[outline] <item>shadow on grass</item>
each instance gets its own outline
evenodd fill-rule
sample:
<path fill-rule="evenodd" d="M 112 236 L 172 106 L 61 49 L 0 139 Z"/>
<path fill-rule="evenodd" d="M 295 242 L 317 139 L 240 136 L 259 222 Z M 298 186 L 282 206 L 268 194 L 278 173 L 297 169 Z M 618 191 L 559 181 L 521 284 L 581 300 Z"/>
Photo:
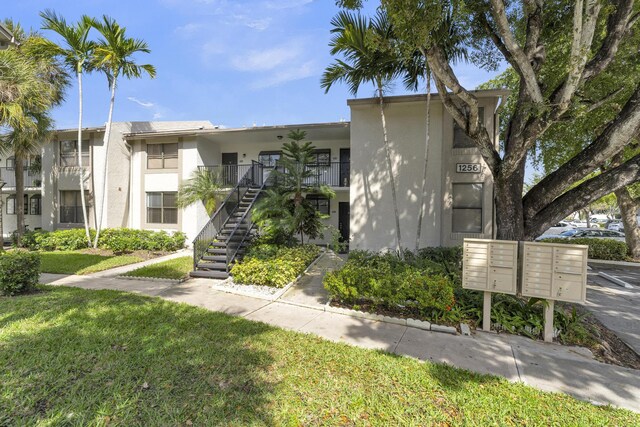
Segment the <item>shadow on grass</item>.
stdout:
<path fill-rule="evenodd" d="M 273 362 L 272 357 L 254 344 L 261 334 L 273 330 L 269 326 L 154 299 L 111 291 L 88 292 L 79 289 L 59 288 L 54 292 L 45 289 L 42 293 L 21 297 L 0 299 L 0 425 L 48 423 L 68 423 L 77 425 L 119 423 L 125 425 L 162 425 L 226 423 L 237 424 L 272 424 L 266 397 L 276 385 L 266 373 Z"/>

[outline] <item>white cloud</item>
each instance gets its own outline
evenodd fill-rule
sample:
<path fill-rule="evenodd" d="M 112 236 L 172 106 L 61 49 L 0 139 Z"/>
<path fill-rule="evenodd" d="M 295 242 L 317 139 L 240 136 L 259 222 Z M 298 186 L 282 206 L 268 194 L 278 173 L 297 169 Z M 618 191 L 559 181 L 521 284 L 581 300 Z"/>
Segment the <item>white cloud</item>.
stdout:
<path fill-rule="evenodd" d="M 279 47 L 263 50 L 249 50 L 246 54 L 234 56 L 231 60 L 231 66 L 240 71 L 267 71 L 294 61 L 300 54 L 301 50 L 299 46 L 289 45 L 284 45 Z"/>
<path fill-rule="evenodd" d="M 151 102 L 142 101 L 134 97 L 128 97 L 127 99 L 143 107 L 147 108 L 151 108 L 155 107 L 155 104 Z"/>
<path fill-rule="evenodd" d="M 266 8 L 279 10 L 281 9 L 285 9 L 301 7 L 305 5 L 309 4 L 314 0 L 278 0 L 276 1 L 267 1 L 264 3 Z"/>
<path fill-rule="evenodd" d="M 318 70 L 314 61 L 308 61 L 297 67 L 286 67 L 252 83 L 251 86 L 254 89 L 263 89 L 268 87 L 277 86 L 281 84 L 310 77 L 317 74 Z"/>

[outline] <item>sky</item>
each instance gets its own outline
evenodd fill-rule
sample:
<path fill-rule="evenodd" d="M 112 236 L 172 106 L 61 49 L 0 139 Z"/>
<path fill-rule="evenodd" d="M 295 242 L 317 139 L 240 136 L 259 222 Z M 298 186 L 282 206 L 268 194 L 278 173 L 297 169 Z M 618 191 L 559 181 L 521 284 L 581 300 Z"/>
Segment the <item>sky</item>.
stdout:
<path fill-rule="evenodd" d="M 137 63 L 151 63 L 157 68 L 157 77 L 123 81 L 118 86 L 114 116 L 115 121 L 187 120 L 208 120 L 217 126 L 234 127 L 332 122 L 351 119 L 346 100 L 353 98 L 344 85 L 335 85 L 327 95 L 319 85 L 322 71 L 333 61 L 328 48 L 331 27 L 330 20 L 339 10 L 333 0 L 68 0 L 48 1 L 21 0 L 3 3 L 1 18 L 12 18 L 26 28 L 40 29 L 41 25 L 40 11 L 52 9 L 72 23 L 83 14 L 99 18 L 106 13 L 127 29 L 127 36 L 146 40 L 152 53 L 137 56 Z M 84 78 L 84 126 L 100 126 L 107 121 L 109 94 L 106 78 L 98 73 Z M 57 129 L 77 127 L 77 87 L 68 89 L 65 103 L 53 112 Z M 456 69 L 462 85 L 471 89 L 493 77 L 494 73 L 488 73 L 469 64 L 461 64 Z M 373 97 L 373 86 L 363 86 L 356 97 Z M 389 95 L 407 94 L 400 83 L 389 90 Z M 375 0 L 369 0 L 367 7 L 370 13 L 377 4 Z M 59 41 L 52 32 L 43 31 L 44 35 L 55 41 Z"/>

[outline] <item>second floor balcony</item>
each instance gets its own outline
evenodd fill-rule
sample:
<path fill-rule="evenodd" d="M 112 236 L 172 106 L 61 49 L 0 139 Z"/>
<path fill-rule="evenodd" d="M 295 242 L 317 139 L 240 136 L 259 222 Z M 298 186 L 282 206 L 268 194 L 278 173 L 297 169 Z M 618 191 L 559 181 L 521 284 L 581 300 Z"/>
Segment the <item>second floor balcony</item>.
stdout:
<path fill-rule="evenodd" d="M 311 171 L 311 176 L 306 180 L 305 184 L 310 185 L 314 184 L 325 185 L 332 187 L 349 187 L 350 183 L 350 163 L 346 162 L 327 162 L 329 163 L 310 164 L 304 165 L 305 169 Z M 253 166 L 250 164 L 238 164 L 234 165 L 217 165 L 201 166 L 200 168 L 211 170 L 218 173 L 221 181 L 226 186 L 235 186 L 238 182 Z M 265 174 L 275 168 L 261 165 Z"/>
<path fill-rule="evenodd" d="M 41 172 L 32 171 L 27 168 L 23 171 L 24 188 L 40 188 L 42 185 L 42 176 Z M 0 178 L 5 184 L 4 189 L 8 189 L 15 188 L 16 186 L 15 168 L 0 167 Z"/>

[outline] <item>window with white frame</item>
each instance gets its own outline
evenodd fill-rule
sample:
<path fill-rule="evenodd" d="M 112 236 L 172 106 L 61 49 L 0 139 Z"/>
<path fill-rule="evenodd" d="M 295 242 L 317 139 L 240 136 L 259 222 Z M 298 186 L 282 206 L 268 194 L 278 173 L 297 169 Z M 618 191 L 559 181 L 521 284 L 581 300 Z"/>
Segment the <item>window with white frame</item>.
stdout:
<path fill-rule="evenodd" d="M 64 140 L 60 142 L 60 166 L 65 167 L 70 167 L 79 166 L 78 151 L 78 145 L 77 140 Z M 90 158 L 90 140 L 83 140 L 81 149 L 82 151 L 81 155 L 83 167 L 89 166 Z"/>
<path fill-rule="evenodd" d="M 16 213 L 16 199 L 15 195 L 11 195 L 7 197 L 6 202 L 6 214 L 9 215 L 15 215 Z"/>
<path fill-rule="evenodd" d="M 477 147 L 471 138 L 469 138 L 464 129 L 461 128 L 454 120 L 453 125 L 453 148 L 475 148 Z M 478 112 L 480 122 L 484 124 L 484 107 L 479 107 Z"/>
<path fill-rule="evenodd" d="M 453 201 L 452 208 L 452 231 L 456 233 L 482 233 L 483 229 L 483 204 L 484 192 L 483 183 L 454 183 L 452 190 Z"/>
<path fill-rule="evenodd" d="M 178 224 L 177 192 L 146 192 L 147 206 L 147 224 Z"/>
<path fill-rule="evenodd" d="M 147 144 L 146 148 L 147 154 L 147 169 L 178 169 L 178 143 L 164 143 L 162 144 Z"/>
<path fill-rule="evenodd" d="M 30 197 L 29 211 L 30 215 L 41 215 L 42 198 L 40 194 L 37 194 Z"/>

